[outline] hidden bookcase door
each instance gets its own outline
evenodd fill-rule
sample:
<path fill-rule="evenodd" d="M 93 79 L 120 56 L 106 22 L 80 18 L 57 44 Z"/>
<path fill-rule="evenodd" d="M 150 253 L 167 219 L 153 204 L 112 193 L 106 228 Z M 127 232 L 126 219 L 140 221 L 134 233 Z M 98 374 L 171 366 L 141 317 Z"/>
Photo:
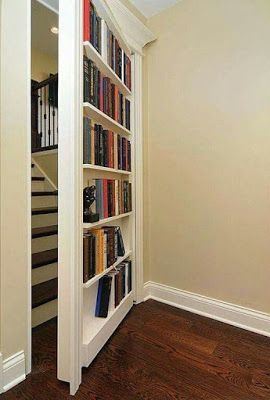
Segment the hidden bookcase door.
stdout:
<path fill-rule="evenodd" d="M 102 0 L 59 0 L 59 134 L 58 153 L 59 161 L 58 204 L 59 265 L 58 292 L 58 378 L 69 383 L 71 394 L 75 394 L 81 382 L 81 367 L 88 367 L 135 303 L 143 300 L 142 241 L 142 141 L 141 93 L 136 93 L 136 86 L 141 90 L 142 68 L 142 56 L 129 46 L 109 5 L 113 3 Z M 150 37 L 148 33 L 144 42 L 145 45 Z M 138 86 L 133 82 L 136 76 Z"/>

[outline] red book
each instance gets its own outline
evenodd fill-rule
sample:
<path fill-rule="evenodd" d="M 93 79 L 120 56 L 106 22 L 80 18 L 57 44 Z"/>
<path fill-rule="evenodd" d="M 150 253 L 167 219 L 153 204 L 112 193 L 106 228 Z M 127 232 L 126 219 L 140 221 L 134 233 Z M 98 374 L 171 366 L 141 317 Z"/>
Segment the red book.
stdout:
<path fill-rule="evenodd" d="M 114 109 L 115 113 L 114 118 L 117 122 L 118 121 L 119 113 L 118 105 L 119 91 L 118 87 L 115 85 L 114 101 L 115 107 Z"/>
<path fill-rule="evenodd" d="M 100 105 L 100 109 L 103 113 L 104 109 L 104 99 L 103 95 L 104 97 L 103 90 L 103 76 L 101 72 L 100 75 L 100 80 L 99 85 L 100 83 L 99 91 Z"/>
<path fill-rule="evenodd" d="M 107 218 L 108 218 L 108 181 L 107 179 L 103 179 L 103 211 L 104 219 Z"/>
<path fill-rule="evenodd" d="M 84 41 L 90 41 L 90 0 L 84 0 Z"/>

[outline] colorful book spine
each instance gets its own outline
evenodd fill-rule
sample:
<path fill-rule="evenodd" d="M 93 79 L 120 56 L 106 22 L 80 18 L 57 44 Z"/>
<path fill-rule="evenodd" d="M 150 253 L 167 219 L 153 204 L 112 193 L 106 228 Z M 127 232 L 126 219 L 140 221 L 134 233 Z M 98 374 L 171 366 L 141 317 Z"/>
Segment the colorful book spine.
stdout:
<path fill-rule="evenodd" d="M 100 274 L 113 265 L 119 257 L 123 257 L 125 254 L 125 248 L 120 226 L 105 226 L 99 229 L 85 230 L 83 238 L 83 282 L 85 283 L 96 275 Z"/>
<path fill-rule="evenodd" d="M 118 180 L 100 179 L 95 179 L 96 191 L 96 211 L 99 215 L 101 220 L 107 218 L 126 213 L 132 211 L 132 188 L 131 184 L 127 181 Z"/>

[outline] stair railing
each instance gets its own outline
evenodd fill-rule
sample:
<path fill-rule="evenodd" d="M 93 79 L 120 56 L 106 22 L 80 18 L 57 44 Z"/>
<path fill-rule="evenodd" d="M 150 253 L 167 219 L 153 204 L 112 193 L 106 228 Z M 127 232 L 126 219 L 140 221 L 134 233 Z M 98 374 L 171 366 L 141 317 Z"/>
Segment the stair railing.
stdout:
<path fill-rule="evenodd" d="M 42 151 L 57 148 L 58 142 L 58 74 L 49 76 L 49 78 L 41 82 L 36 82 L 32 81 L 31 94 L 31 111 L 32 115 L 31 119 L 32 131 L 32 152 Z"/>

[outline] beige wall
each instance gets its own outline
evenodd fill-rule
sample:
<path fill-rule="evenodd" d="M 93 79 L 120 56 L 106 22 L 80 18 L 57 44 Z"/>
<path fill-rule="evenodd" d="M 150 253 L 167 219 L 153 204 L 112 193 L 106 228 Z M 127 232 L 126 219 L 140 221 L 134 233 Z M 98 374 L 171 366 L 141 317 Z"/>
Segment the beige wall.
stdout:
<path fill-rule="evenodd" d="M 53 56 L 42 52 L 37 49 L 33 48 L 32 49 L 32 67 L 31 65 L 32 73 L 32 79 L 37 81 L 41 81 L 47 79 L 50 73 L 54 74 L 58 72 L 58 62 L 57 57 L 53 57 Z"/>
<path fill-rule="evenodd" d="M 159 38 L 147 49 L 149 132 L 148 143 L 146 200 L 149 204 L 149 254 L 145 256 L 149 263 L 146 275 L 151 280 L 179 288 L 270 313 L 269 283 L 270 279 L 270 67 L 270 2 L 266 0 L 187 0 L 149 20 L 149 27 Z"/>
<path fill-rule="evenodd" d="M 1 287 L 0 291 L 1 303 L 1 321 L 0 325 L 1 337 L 1 350 L 4 359 L 23 349 L 27 356 L 28 346 L 28 320 L 30 303 L 28 282 L 31 271 L 30 242 L 31 235 L 29 222 L 31 213 L 30 202 L 30 172 L 31 168 L 30 145 L 30 120 L 28 110 L 30 103 L 30 33 L 28 29 L 30 25 L 30 2 L 26 0 L 14 0 L 11 4 L 10 0 L 2 0 L 1 5 L 1 105 L 0 131 L 1 185 L 0 191 L 1 231 L 0 235 L 1 243 Z"/>

